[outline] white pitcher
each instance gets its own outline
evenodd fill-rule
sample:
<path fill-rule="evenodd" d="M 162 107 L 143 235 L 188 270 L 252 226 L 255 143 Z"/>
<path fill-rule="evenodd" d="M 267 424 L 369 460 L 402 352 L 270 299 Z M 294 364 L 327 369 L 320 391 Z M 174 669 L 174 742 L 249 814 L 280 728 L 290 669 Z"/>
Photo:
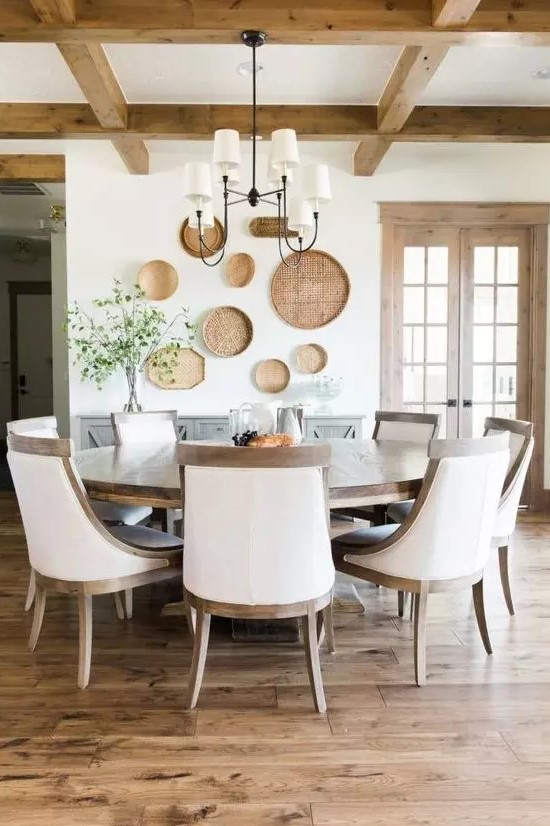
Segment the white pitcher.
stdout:
<path fill-rule="evenodd" d="M 282 407 L 277 412 L 277 432 L 286 434 L 292 437 L 297 445 L 303 440 L 302 428 L 303 410 L 300 406 Z"/>

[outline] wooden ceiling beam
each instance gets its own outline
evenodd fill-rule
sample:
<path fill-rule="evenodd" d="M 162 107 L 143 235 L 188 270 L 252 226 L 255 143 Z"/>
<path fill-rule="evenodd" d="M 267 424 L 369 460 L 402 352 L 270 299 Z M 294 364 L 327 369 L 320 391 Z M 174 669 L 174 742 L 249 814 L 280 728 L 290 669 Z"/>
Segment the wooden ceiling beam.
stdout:
<path fill-rule="evenodd" d="M 448 48 L 435 46 L 430 47 L 409 46 L 404 48 L 385 87 L 378 104 L 378 128 L 381 133 L 392 133 L 400 131 L 410 115 L 435 72 L 447 54 Z"/>
<path fill-rule="evenodd" d="M 28 182 L 61 183 L 65 181 L 65 157 L 60 155 L 12 154 L 0 154 L 0 180 L 15 180 Z"/>
<path fill-rule="evenodd" d="M 508 142 L 550 142 L 550 107 L 472 107 L 462 106 L 440 107 L 417 106 L 401 132 L 386 137 L 377 132 L 376 107 L 362 106 L 312 105 L 308 106 L 260 106 L 258 112 L 259 133 L 268 138 L 274 128 L 288 125 L 294 127 L 301 139 L 357 141 L 370 137 L 385 137 L 393 141 Z M 234 128 L 244 135 L 250 131 L 250 107 L 226 105 L 162 105 L 150 104 L 128 105 L 127 130 L 100 127 L 90 106 L 83 104 L 0 103 L 0 139 L 59 138 L 111 139 L 115 137 L 132 137 L 142 140 L 157 139 L 180 140 L 212 140 L 213 131 L 218 128 Z"/>
<path fill-rule="evenodd" d="M 445 30 L 434 26 L 432 20 L 432 0 L 401 0 L 383 3 L 378 0 L 348 0 L 344 3 L 317 0 L 295 3 L 270 3 L 265 0 L 249 0 L 245 3 L 232 0 L 195 0 L 184 3 L 177 0 L 132 0 L 76 0 L 76 23 L 36 22 L 29 0 L 4 0 L 0 4 L 0 41 L 78 43 L 239 43 L 241 31 L 253 25 L 268 32 L 272 43 L 322 44 L 434 45 L 550 45 L 550 6 L 545 0 L 518 2 L 514 0 L 485 0 L 466 25 Z M 44 6 L 70 6 L 70 0 L 33 0 L 35 8 L 42 8 L 41 20 L 46 21 Z M 447 0 L 447 17 L 453 12 L 453 6 L 465 6 L 467 0 Z"/>
<path fill-rule="evenodd" d="M 76 0 L 29 0 L 39 20 L 47 24 L 61 24 L 65 23 L 72 24 L 76 22 Z"/>
<path fill-rule="evenodd" d="M 101 127 L 108 129 L 125 129 L 127 124 L 127 103 L 101 44 L 95 43 L 86 43 L 72 44 L 58 43 L 58 48 L 66 63 L 82 91 Z M 131 174 L 148 174 L 148 150 L 143 142 L 134 137 L 112 142 L 128 170 Z M 43 23 L 71 22 L 76 20 L 75 0 L 30 0 L 35 11 Z"/>
<path fill-rule="evenodd" d="M 365 139 L 357 144 L 353 157 L 353 172 L 354 176 L 372 176 L 385 156 L 393 140 L 388 138 L 376 136 L 365 138 Z"/>
<path fill-rule="evenodd" d="M 433 16 L 433 26 L 440 27 L 465 26 L 476 11 L 482 0 L 432 0 Z"/>

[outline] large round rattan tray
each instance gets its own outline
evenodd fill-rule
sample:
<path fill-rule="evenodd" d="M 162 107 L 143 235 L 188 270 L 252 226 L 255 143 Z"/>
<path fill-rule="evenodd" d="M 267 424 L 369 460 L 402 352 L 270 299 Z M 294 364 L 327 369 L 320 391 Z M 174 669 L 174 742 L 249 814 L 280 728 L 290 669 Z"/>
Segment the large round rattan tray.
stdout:
<path fill-rule="evenodd" d="M 157 301 L 165 300 L 174 294 L 178 286 L 178 277 L 176 269 L 169 263 L 163 260 L 151 260 L 142 266 L 139 271 L 137 277 L 137 282 L 144 292 L 147 299 Z"/>
<path fill-rule="evenodd" d="M 255 263 L 253 258 L 247 253 L 240 252 L 233 255 L 227 260 L 226 271 L 227 278 L 231 286 L 241 288 L 248 285 L 254 276 L 255 268 Z"/>
<path fill-rule="evenodd" d="M 269 393 L 277 393 L 281 392 L 288 386 L 290 379 L 290 372 L 288 366 L 282 361 L 278 359 L 269 359 L 260 362 L 257 366 L 255 372 L 255 381 L 259 390 Z"/>
<path fill-rule="evenodd" d="M 326 350 L 321 345 L 314 343 L 309 343 L 298 347 L 296 353 L 296 362 L 298 367 L 303 373 L 314 374 L 321 372 L 326 367 L 328 360 L 328 355 Z"/>
<path fill-rule="evenodd" d="M 205 380 L 205 360 L 203 356 L 191 348 L 162 348 L 153 354 L 147 365 L 147 374 L 150 381 L 162 389 L 191 389 Z"/>
<path fill-rule="evenodd" d="M 201 257 L 199 240 L 198 229 L 189 227 L 187 217 L 183 222 L 180 231 L 180 241 L 183 248 L 188 254 L 194 257 Z M 223 244 L 223 227 L 218 219 L 214 217 L 215 227 L 204 229 L 203 234 L 205 242 L 212 252 L 206 249 L 202 250 L 204 258 L 209 257 L 219 250 Z"/>
<path fill-rule="evenodd" d="M 313 329 L 322 327 L 328 324 L 340 315 L 347 303 L 350 291 L 349 277 L 343 267 L 334 257 L 323 251 L 311 250 L 303 253 L 298 268 L 287 267 L 283 262 L 279 265 L 272 279 L 271 292 L 273 304 L 279 315 L 292 326 L 304 329 Z M 290 264 L 296 263 L 298 254 L 291 254 L 288 259 Z"/>
<path fill-rule="evenodd" d="M 213 353 L 222 357 L 229 357 L 239 355 L 250 345 L 253 337 L 253 326 L 251 320 L 241 309 L 231 306 L 220 306 L 211 311 L 204 320 L 203 327 L 203 337 L 206 347 Z"/>

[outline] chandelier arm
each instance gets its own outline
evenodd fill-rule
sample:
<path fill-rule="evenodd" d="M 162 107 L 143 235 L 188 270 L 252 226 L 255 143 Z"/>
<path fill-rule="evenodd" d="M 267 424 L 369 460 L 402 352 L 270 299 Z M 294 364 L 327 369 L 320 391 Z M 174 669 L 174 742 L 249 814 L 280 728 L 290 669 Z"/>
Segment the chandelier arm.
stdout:
<path fill-rule="evenodd" d="M 284 257 L 282 245 L 281 226 L 281 194 L 279 191 L 278 196 L 278 205 L 277 203 L 278 211 L 278 241 L 279 253 L 282 263 L 287 267 L 291 269 L 297 269 L 300 263 L 301 259 L 301 254 L 295 262 L 296 263 L 291 263 Z"/>
<path fill-rule="evenodd" d="M 249 201 L 248 200 L 248 197 L 243 197 L 237 200 L 233 201 L 232 201 L 228 203 L 228 206 L 232 206 L 238 204 Z"/>
<path fill-rule="evenodd" d="M 260 200 L 263 203 L 265 203 L 272 206 L 277 206 L 277 204 L 273 201 L 270 200 L 266 198 L 261 197 Z"/>
<path fill-rule="evenodd" d="M 219 250 L 213 250 L 205 243 L 201 232 L 200 221 L 201 211 L 197 211 L 199 238 L 199 251 L 202 262 L 207 266 L 212 268 L 218 265 L 224 257 L 226 246 L 227 236 L 224 228 L 224 241 L 221 249 L 221 253 L 217 260 L 211 262 L 206 259 L 204 255 L 204 249 L 208 250 L 211 254 L 215 254 Z M 227 208 L 225 211 L 225 219 L 227 219 Z"/>
<path fill-rule="evenodd" d="M 315 229 L 313 238 L 309 245 L 303 249 L 302 248 L 302 252 L 306 252 L 310 250 L 314 245 L 316 241 L 318 232 L 318 214 L 316 211 L 314 214 L 315 225 Z"/>
<path fill-rule="evenodd" d="M 277 195 L 283 192 L 282 188 L 278 188 L 262 193 L 258 196 L 262 199 L 267 196 L 273 195 Z"/>
<path fill-rule="evenodd" d="M 216 254 L 217 250 L 212 249 L 207 245 L 203 235 L 203 231 L 201 227 L 201 222 L 202 210 L 196 210 L 197 218 L 198 229 L 199 239 L 199 244 L 200 248 L 204 247 L 206 250 L 212 254 Z"/>
<path fill-rule="evenodd" d="M 244 192 L 239 191 L 228 188 L 228 193 L 235 195 L 241 196 L 246 199 L 248 199 L 248 194 Z"/>

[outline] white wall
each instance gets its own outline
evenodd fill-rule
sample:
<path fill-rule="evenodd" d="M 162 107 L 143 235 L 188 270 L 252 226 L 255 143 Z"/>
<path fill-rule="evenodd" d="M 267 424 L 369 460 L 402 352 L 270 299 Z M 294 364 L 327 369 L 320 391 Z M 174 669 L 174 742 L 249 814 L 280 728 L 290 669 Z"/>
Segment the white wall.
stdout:
<path fill-rule="evenodd" d="M 180 278 L 179 291 L 161 306 L 171 315 L 180 303 L 191 305 L 193 317 L 200 320 L 209 309 L 221 304 L 235 304 L 248 312 L 255 326 L 254 342 L 241 356 L 226 360 L 207 355 L 207 381 L 191 391 L 162 391 L 146 384 L 142 394 L 145 408 L 176 407 L 183 413 L 222 412 L 243 401 L 264 398 L 253 386 L 250 373 L 259 359 L 277 356 L 292 365 L 295 345 L 317 340 L 330 353 L 326 373 L 344 378 L 344 393 L 333 405 L 335 412 L 373 414 L 379 398 L 380 237 L 377 201 L 550 201 L 550 147 L 542 145 L 393 145 L 374 178 L 354 178 L 351 173 L 351 144 L 311 143 L 302 146 L 302 160 L 326 160 L 330 164 L 334 200 L 322 210 L 318 246 L 340 259 L 351 279 L 352 294 L 344 314 L 324 329 L 307 332 L 290 327 L 279 318 L 270 305 L 269 284 L 279 258 L 274 239 L 253 239 L 246 230 L 252 210 L 245 206 L 233 208 L 229 253 L 246 251 L 256 259 L 256 275 L 250 286 L 239 291 L 226 285 L 223 265 L 212 271 L 183 252 L 178 243 L 178 229 L 187 209 L 182 193 L 182 164 L 189 159 L 209 159 L 210 144 L 192 143 L 153 145 L 150 176 L 129 176 L 110 145 L 96 142 L 75 142 L 68 148 L 66 193 L 68 224 L 68 298 L 84 301 L 106 293 L 114 275 L 131 285 L 142 262 L 161 257 L 176 265 Z M 118 409 L 126 399 L 122 377 L 111 381 L 101 394 L 92 386 L 81 384 L 73 367 L 71 374 L 71 414 Z M 265 167 L 265 146 L 259 168 Z M 292 383 L 302 378 L 293 370 Z M 196 348 L 207 353 L 199 340 Z M 266 206 L 259 214 L 270 214 Z"/>
<path fill-rule="evenodd" d="M 49 281 L 51 277 L 50 264 L 50 250 L 49 243 L 41 243 L 30 241 L 31 251 L 36 257 L 24 262 L 15 261 L 13 255 L 16 249 L 16 238 L 1 238 L 0 243 L 0 438 L 5 438 L 5 423 L 11 420 L 10 335 L 10 319 L 8 281 Z"/>

